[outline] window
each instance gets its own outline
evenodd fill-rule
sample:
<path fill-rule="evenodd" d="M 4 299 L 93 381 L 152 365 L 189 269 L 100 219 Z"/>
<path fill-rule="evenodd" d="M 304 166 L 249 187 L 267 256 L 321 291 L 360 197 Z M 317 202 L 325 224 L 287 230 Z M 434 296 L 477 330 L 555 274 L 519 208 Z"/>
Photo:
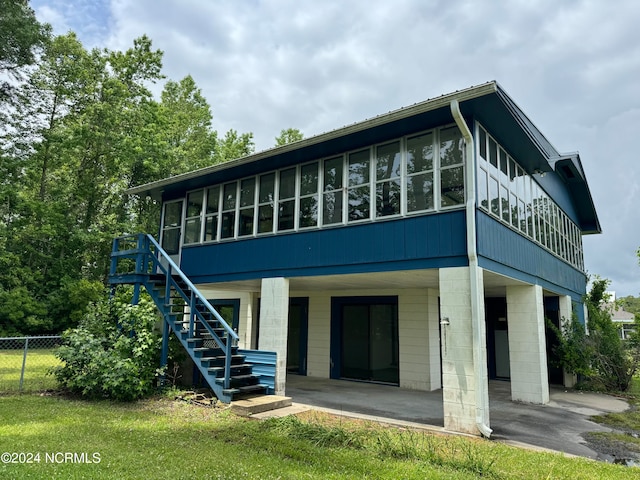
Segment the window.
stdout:
<path fill-rule="evenodd" d="M 323 199 L 323 210 L 322 225 L 330 225 L 342 222 L 343 200 L 343 157 L 341 156 L 329 160 L 325 160 L 324 164 Z"/>
<path fill-rule="evenodd" d="M 376 147 L 376 217 L 382 217 L 400 214 L 401 198 L 401 158 L 400 141 Z"/>
<path fill-rule="evenodd" d="M 296 168 L 288 168 L 290 169 L 280 171 L 279 183 L 278 226 L 277 231 L 283 231 L 294 229 L 295 209 L 295 190 Z"/>
<path fill-rule="evenodd" d="M 201 219 L 203 204 L 203 190 L 198 190 L 200 191 L 190 192 L 187 196 L 187 201 L 185 225 L 185 234 L 184 243 L 188 244 L 200 242 L 200 236 L 202 217 Z"/>
<path fill-rule="evenodd" d="M 460 205 L 464 203 L 464 174 L 463 157 L 464 141 L 458 127 L 448 127 L 440 130 L 440 184 L 440 207 L 447 207 Z"/>
<path fill-rule="evenodd" d="M 349 154 L 348 167 L 348 222 L 369 219 L 370 217 L 370 151 L 367 149 Z"/>
<path fill-rule="evenodd" d="M 235 236 L 236 201 L 237 189 L 237 182 L 233 182 L 224 185 L 223 189 L 222 208 L 221 239 L 234 238 Z"/>
<path fill-rule="evenodd" d="M 255 211 L 254 207 L 255 203 L 255 187 L 256 181 L 255 176 L 241 181 L 240 188 L 239 222 L 239 230 L 238 235 L 243 236 L 252 235 L 254 228 L 254 217 Z"/>
<path fill-rule="evenodd" d="M 258 233 L 269 233 L 273 232 L 274 224 L 274 210 L 275 188 L 275 172 L 259 176 L 259 195 L 258 199 L 259 203 L 258 210 Z"/>
<path fill-rule="evenodd" d="M 434 209 L 434 158 L 433 133 L 430 132 L 425 134 L 409 138 L 407 142 L 406 169 L 406 178 L 407 212 L 414 212 Z"/>
<path fill-rule="evenodd" d="M 301 166 L 300 183 L 300 196 L 299 219 L 299 228 L 303 228 L 314 227 L 318 225 L 318 162 Z"/>
<path fill-rule="evenodd" d="M 221 190 L 219 185 L 207 189 L 207 202 L 205 214 L 205 230 L 204 241 L 212 241 L 218 239 L 218 223 L 220 200 L 220 194 Z"/>
<path fill-rule="evenodd" d="M 477 168 L 478 204 L 499 220 L 532 239 L 556 255 L 580 269 L 583 269 L 582 260 L 581 239 L 579 229 L 566 215 L 562 210 L 523 169 L 482 127 L 478 125 L 478 164 Z"/>

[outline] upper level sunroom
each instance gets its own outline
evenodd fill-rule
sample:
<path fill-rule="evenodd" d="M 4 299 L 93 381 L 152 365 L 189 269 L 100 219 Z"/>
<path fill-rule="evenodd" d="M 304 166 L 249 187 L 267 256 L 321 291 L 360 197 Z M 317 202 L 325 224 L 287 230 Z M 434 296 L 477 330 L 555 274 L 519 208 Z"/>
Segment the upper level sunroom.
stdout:
<path fill-rule="evenodd" d="M 128 194 L 149 195 L 163 202 L 161 233 L 163 247 L 171 254 L 191 245 L 211 244 L 393 220 L 463 210 L 470 191 L 479 211 L 536 243 L 579 270 L 583 270 L 581 235 L 601 232 L 600 226 L 578 154 L 561 155 L 495 81 L 445 95 L 287 145 L 130 189 Z M 452 103 L 456 103 L 473 138 L 475 156 L 471 161 L 465 158 L 465 139 L 452 114 Z M 468 188 L 468 165 L 474 165 L 475 188 Z"/>

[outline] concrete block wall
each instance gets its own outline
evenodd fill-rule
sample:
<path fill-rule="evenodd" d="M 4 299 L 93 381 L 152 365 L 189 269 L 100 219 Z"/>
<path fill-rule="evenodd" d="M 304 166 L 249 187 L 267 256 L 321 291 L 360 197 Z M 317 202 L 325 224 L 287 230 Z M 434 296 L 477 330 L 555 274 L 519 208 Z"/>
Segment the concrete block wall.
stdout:
<path fill-rule="evenodd" d="M 229 299 L 240 299 L 238 333 L 239 337 L 238 344 L 239 348 L 244 349 L 252 348 L 252 340 L 255 336 L 253 331 L 254 319 L 254 314 L 255 294 L 251 292 L 234 292 L 226 290 L 218 290 L 204 286 L 198 286 L 198 289 L 204 294 L 207 299 L 214 299 L 218 300 Z"/>
<path fill-rule="evenodd" d="M 484 325 L 484 307 L 483 296 L 480 295 L 482 318 L 481 317 L 480 344 L 475 347 L 479 350 L 474 353 L 474 330 L 471 300 L 470 275 L 472 271 L 467 267 L 440 269 L 440 295 L 441 317 L 444 323 L 442 327 L 442 360 L 444 427 L 449 430 L 479 435 L 477 420 L 479 416 L 488 424 L 489 415 L 488 408 L 488 389 L 486 370 L 486 337 Z M 479 291 L 483 291 L 482 274 L 477 272 Z M 478 369 L 484 384 L 477 384 L 476 369 Z M 476 365 L 476 356 L 480 358 L 480 363 Z M 478 398 L 485 400 L 479 405 Z"/>
<path fill-rule="evenodd" d="M 330 354 L 331 324 L 331 298 L 350 296 L 398 296 L 398 313 L 400 380 L 400 387 L 421 390 L 431 390 L 440 388 L 440 370 L 437 291 L 433 290 L 429 293 L 426 289 L 391 289 L 387 290 L 352 290 L 330 291 L 291 291 L 291 297 L 309 297 L 309 335 L 307 357 L 307 375 L 329 379 L 331 362 Z"/>
<path fill-rule="evenodd" d="M 511 377 L 511 386 L 512 400 L 538 404 L 548 403 L 549 395 L 543 296 L 541 285 L 520 285 L 518 286 L 507 286 L 507 316 L 509 324 L 509 346 Z"/>
<path fill-rule="evenodd" d="M 559 296 L 559 307 L 560 325 L 561 329 L 567 324 L 571 322 L 573 313 L 573 309 L 572 300 L 570 296 Z M 572 388 L 576 385 L 577 381 L 577 374 L 570 373 L 565 370 L 563 373 L 563 385 L 568 388 Z"/>
<path fill-rule="evenodd" d="M 266 278 L 262 280 L 260 299 L 260 332 L 258 349 L 262 350 L 273 351 L 277 352 L 277 359 L 275 385 L 275 395 L 285 395 L 286 375 L 287 337 L 289 301 L 289 280 L 285 278 Z"/>

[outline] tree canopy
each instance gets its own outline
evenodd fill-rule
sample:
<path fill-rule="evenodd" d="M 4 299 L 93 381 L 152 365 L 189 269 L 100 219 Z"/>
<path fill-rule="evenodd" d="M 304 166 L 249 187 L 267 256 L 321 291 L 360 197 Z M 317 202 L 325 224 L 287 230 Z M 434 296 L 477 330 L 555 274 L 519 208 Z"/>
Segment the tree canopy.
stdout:
<path fill-rule="evenodd" d="M 162 71 L 162 51 L 153 48 L 151 39 L 145 36 L 135 39 L 130 47 L 122 52 L 99 48 L 87 50 L 73 32 L 58 36 L 51 35 L 48 26 L 39 25 L 26 2 L 0 0 L 0 72 L 11 73 L 18 80 L 11 84 L 12 95 L 4 97 L 6 116 L 0 124 L 0 335 L 55 333 L 75 325 L 83 316 L 88 303 L 98 299 L 103 293 L 108 272 L 111 238 L 124 233 L 140 231 L 157 232 L 160 206 L 152 199 L 125 196 L 126 188 L 252 153 L 254 147 L 252 134 L 231 130 L 219 136 L 214 128 L 211 109 L 191 75 L 179 81 L 167 80 L 159 99 L 154 98 L 149 85 L 165 81 Z"/>
<path fill-rule="evenodd" d="M 298 141 L 303 139 L 304 137 L 303 133 L 299 130 L 294 128 L 289 128 L 287 129 L 282 129 L 279 136 L 275 138 L 276 143 L 275 146 L 281 146 Z"/>
<path fill-rule="evenodd" d="M 0 0 L 0 74 L 6 74 L 9 78 L 18 79 L 22 78 L 23 68 L 34 63 L 36 59 L 36 53 L 44 44 L 50 34 L 50 29 L 49 25 L 43 25 L 38 22 L 33 11 L 25 0 Z M 0 85 L 0 103 L 8 98 L 13 85 L 7 80 L 1 80 Z"/>

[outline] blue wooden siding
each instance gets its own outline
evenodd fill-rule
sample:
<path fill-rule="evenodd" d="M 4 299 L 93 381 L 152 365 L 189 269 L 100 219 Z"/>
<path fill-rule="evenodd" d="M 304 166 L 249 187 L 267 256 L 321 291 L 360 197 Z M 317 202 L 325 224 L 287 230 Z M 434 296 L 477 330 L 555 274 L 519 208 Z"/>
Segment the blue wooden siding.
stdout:
<path fill-rule="evenodd" d="M 533 242 L 482 212 L 478 210 L 477 217 L 477 228 L 479 265 L 483 268 L 515 278 L 533 284 L 538 284 L 550 290 L 561 294 L 570 295 L 574 301 L 580 301 L 585 292 L 586 284 L 586 278 L 583 273 L 553 255 Z"/>
<path fill-rule="evenodd" d="M 277 235 L 205 245 L 185 247 L 182 252 L 181 267 L 194 283 L 215 282 L 283 276 L 289 277 L 451 267 L 467 265 L 465 211 L 460 210 L 450 212 L 311 231 Z"/>

